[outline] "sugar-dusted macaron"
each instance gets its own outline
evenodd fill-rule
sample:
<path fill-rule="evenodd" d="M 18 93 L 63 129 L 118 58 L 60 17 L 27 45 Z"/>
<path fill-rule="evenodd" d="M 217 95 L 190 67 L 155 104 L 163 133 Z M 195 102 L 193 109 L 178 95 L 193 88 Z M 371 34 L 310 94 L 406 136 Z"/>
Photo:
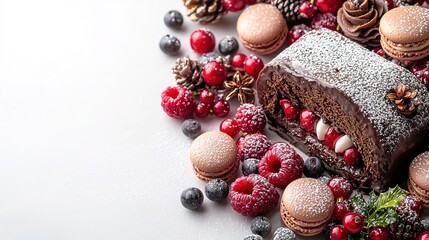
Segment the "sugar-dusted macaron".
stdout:
<path fill-rule="evenodd" d="M 333 212 L 335 199 L 333 194 L 327 185 L 318 179 L 308 178 L 301 178 L 294 181 L 287 186 L 282 196 L 281 204 L 281 208 L 280 210 L 282 219 L 286 226 L 299 235 L 308 236 L 312 236 L 321 233 L 331 217 Z"/>
<path fill-rule="evenodd" d="M 416 157 L 412 162 L 409 168 L 408 188 L 411 194 L 412 194 L 420 199 L 426 207 L 429 207 L 429 152 L 424 152 Z"/>
<path fill-rule="evenodd" d="M 391 10 L 384 14 L 380 21 L 379 29 L 381 36 L 381 46 L 388 55 L 396 59 L 407 61 L 412 61 L 422 59 L 429 55 L 429 9 L 418 6 L 405 6 L 401 7 L 398 7 Z"/>
<path fill-rule="evenodd" d="M 273 5 L 264 3 L 258 3 L 260 4 L 255 4 L 249 7 L 244 11 L 240 15 L 237 22 L 237 32 L 244 47 L 256 53 L 263 55 L 269 54 L 274 52 L 283 46 L 288 32 L 288 27 L 280 11 Z"/>
<path fill-rule="evenodd" d="M 193 169 L 197 177 L 205 181 L 216 178 L 220 178 L 228 182 L 232 181 L 236 175 L 239 166 L 239 162 L 237 158 L 236 143 L 229 135 L 219 131 L 210 131 L 202 134 L 195 139 L 191 145 L 190 150 L 190 159 L 193 166 Z"/>

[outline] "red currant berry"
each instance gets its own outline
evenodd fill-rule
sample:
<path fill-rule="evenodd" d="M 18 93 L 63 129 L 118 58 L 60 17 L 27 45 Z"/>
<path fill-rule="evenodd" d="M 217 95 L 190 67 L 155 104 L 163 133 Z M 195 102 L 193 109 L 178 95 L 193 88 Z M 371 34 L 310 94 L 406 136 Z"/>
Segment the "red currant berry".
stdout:
<path fill-rule="evenodd" d="M 325 145 L 329 148 L 333 150 L 335 149 L 335 145 L 337 140 L 342 136 L 344 135 L 336 131 L 333 127 L 329 127 L 325 136 Z"/>
<path fill-rule="evenodd" d="M 395 0 L 385 0 L 386 5 L 388 9 L 389 10 L 390 10 L 396 7 L 394 1 Z"/>
<path fill-rule="evenodd" d="M 311 23 L 311 27 L 314 29 L 326 28 L 331 30 L 336 31 L 337 25 L 337 17 L 330 13 L 327 13 L 323 14 L 317 13 L 313 16 Z"/>
<path fill-rule="evenodd" d="M 429 89 L 429 58 L 427 58 L 416 62 L 413 64 L 410 70 L 417 78 L 419 78 L 422 83 Z"/>
<path fill-rule="evenodd" d="M 258 57 L 253 55 L 250 55 L 244 62 L 244 69 L 245 73 L 257 79 L 260 72 L 263 69 L 264 65 L 264 64 L 261 58 Z"/>
<path fill-rule="evenodd" d="M 232 12 L 236 12 L 241 10 L 244 9 L 245 5 L 246 5 L 246 1 L 244 0 L 221 0 L 222 4 L 225 9 Z"/>
<path fill-rule="evenodd" d="M 342 177 L 334 177 L 330 179 L 328 183 L 328 187 L 330 188 L 333 193 L 335 198 L 337 199 L 341 199 L 345 200 L 349 199 L 352 194 L 353 190 L 352 186 L 348 180 Z"/>
<path fill-rule="evenodd" d="M 300 15 L 304 18 L 312 18 L 314 14 L 315 9 L 313 4 L 311 2 L 307 1 L 303 2 L 302 2 L 299 7 L 299 11 Z"/>
<path fill-rule="evenodd" d="M 317 121 L 318 123 L 319 117 L 311 111 L 307 109 L 305 109 L 301 111 L 300 116 L 300 123 L 303 128 L 307 131 L 310 132 L 314 132 Z"/>
<path fill-rule="evenodd" d="M 315 0 L 315 4 L 316 4 L 318 10 L 323 13 L 333 13 L 335 16 L 339 8 L 341 8 L 343 1 L 341 0 Z"/>
<path fill-rule="evenodd" d="M 388 232 L 386 228 L 372 228 L 369 233 L 369 236 L 370 240 L 389 240 L 389 236 Z"/>
<path fill-rule="evenodd" d="M 342 222 L 344 226 L 348 232 L 354 234 L 358 233 L 363 229 L 365 222 L 364 218 L 359 214 L 354 212 L 350 212 L 352 213 L 348 213 L 343 217 Z"/>
<path fill-rule="evenodd" d="M 195 115 L 199 118 L 203 118 L 207 117 L 210 111 L 211 105 L 209 104 L 204 103 L 200 102 L 195 109 Z"/>
<path fill-rule="evenodd" d="M 334 226 L 330 231 L 330 239 L 333 240 L 347 240 L 348 236 L 347 230 L 341 225 L 336 225 L 338 226 Z"/>
<path fill-rule="evenodd" d="M 294 26 L 289 30 L 286 41 L 287 41 L 287 44 L 290 45 L 294 43 L 296 41 L 303 35 L 308 32 L 311 31 L 311 28 L 304 24 L 300 24 Z"/>
<path fill-rule="evenodd" d="M 416 240 L 429 240 L 429 230 L 427 230 L 420 234 Z"/>
<path fill-rule="evenodd" d="M 352 166 L 357 166 L 359 163 L 361 159 L 361 156 L 356 147 L 352 147 L 344 151 L 344 160 L 347 165 Z"/>
<path fill-rule="evenodd" d="M 234 67 L 239 68 L 243 68 L 244 62 L 246 61 L 247 57 L 245 54 L 241 53 L 238 53 L 234 55 L 231 59 L 231 65 Z"/>
<path fill-rule="evenodd" d="M 239 127 L 237 123 L 234 119 L 226 119 L 222 121 L 219 128 L 221 132 L 223 132 L 227 134 L 233 138 L 237 135 L 239 131 Z"/>
<path fill-rule="evenodd" d="M 298 106 L 292 105 L 290 101 L 285 99 L 283 99 L 279 101 L 279 102 L 282 107 L 286 118 L 291 121 L 293 120 L 297 120 L 299 118 L 301 110 Z"/>
<path fill-rule="evenodd" d="M 385 53 L 382 47 L 379 47 L 372 50 L 372 51 L 378 54 L 379 56 L 384 57 L 385 57 Z"/>
<path fill-rule="evenodd" d="M 227 115 L 230 111 L 230 106 L 227 100 L 222 99 L 217 101 L 216 101 L 212 107 L 213 112 L 215 116 L 219 117 L 223 117 Z"/>
<path fill-rule="evenodd" d="M 417 198 L 417 197 L 410 195 L 409 195 L 401 201 L 400 206 L 408 208 L 410 210 L 414 211 L 420 216 L 422 215 L 424 208 L 422 201 Z"/>
<path fill-rule="evenodd" d="M 215 98 L 215 94 L 211 91 L 207 89 L 203 89 L 200 93 L 200 101 L 203 103 L 210 104 L 214 102 Z"/>
<path fill-rule="evenodd" d="M 208 85 L 214 86 L 218 86 L 223 84 L 227 77 L 227 70 L 225 66 L 221 63 L 216 61 L 211 61 L 204 66 L 203 71 L 203 77 L 205 81 Z"/>
<path fill-rule="evenodd" d="M 215 46 L 215 38 L 213 34 L 208 30 L 206 29 L 198 29 L 191 34 L 190 39 L 191 48 L 198 54 L 202 54 L 206 53 L 211 52 L 214 50 Z"/>
<path fill-rule="evenodd" d="M 351 212 L 353 211 L 352 206 L 347 200 L 345 201 L 338 201 L 334 206 L 334 207 L 333 217 L 336 219 L 342 220 L 346 214 Z"/>

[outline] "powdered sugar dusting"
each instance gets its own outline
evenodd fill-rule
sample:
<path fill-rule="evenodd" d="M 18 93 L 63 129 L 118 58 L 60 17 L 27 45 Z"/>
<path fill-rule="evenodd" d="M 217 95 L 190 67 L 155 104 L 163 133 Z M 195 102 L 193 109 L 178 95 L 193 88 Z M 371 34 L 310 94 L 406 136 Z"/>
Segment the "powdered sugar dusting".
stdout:
<path fill-rule="evenodd" d="M 286 189 L 283 196 L 283 200 L 288 209 L 288 210 L 293 217 L 300 218 L 296 215 L 302 216 L 309 220 L 313 220 L 316 222 L 325 219 L 330 216 L 333 210 L 334 197 L 331 191 L 328 186 L 321 182 L 320 180 L 308 178 L 303 178 L 295 181 L 290 184 Z"/>
<path fill-rule="evenodd" d="M 398 23 L 398 28 L 401 32 L 419 37 L 423 37 L 428 35 L 429 29 L 429 10 L 418 6 L 404 6 L 399 9 L 402 10 L 402 14 L 400 16 Z"/>
<path fill-rule="evenodd" d="M 288 68 L 292 68 L 295 74 L 306 76 L 307 80 L 313 79 L 320 84 L 330 88 L 334 88 L 348 96 L 371 123 L 380 139 L 381 144 L 388 159 L 402 142 L 414 137 L 429 129 L 429 94 L 427 90 L 414 75 L 404 68 L 384 59 L 342 36 L 338 33 L 325 29 L 320 29 L 306 34 L 295 43 L 285 50 L 267 65 L 275 66 L 279 65 Z M 417 90 L 417 96 L 422 102 L 417 111 L 417 115 L 410 119 L 399 113 L 389 102 L 386 97 L 387 91 L 402 83 Z M 350 109 L 342 109 L 346 112 Z"/>
<path fill-rule="evenodd" d="M 417 177 L 428 184 L 429 184 L 429 152 L 424 152 L 416 157 L 412 162 L 410 166 L 410 170 L 412 171 L 414 176 L 419 176 Z"/>

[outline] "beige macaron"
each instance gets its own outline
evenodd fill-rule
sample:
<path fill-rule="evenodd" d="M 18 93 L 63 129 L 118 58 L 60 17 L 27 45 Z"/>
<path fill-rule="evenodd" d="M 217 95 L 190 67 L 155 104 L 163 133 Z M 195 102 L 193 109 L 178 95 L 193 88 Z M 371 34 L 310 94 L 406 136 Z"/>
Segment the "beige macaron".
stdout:
<path fill-rule="evenodd" d="M 429 56 L 429 9 L 417 6 L 404 6 L 402 7 L 398 7 L 391 10 L 384 14 L 380 21 L 379 29 L 381 36 L 381 46 L 387 54 L 393 58 L 405 61 L 415 61 Z"/>
<path fill-rule="evenodd" d="M 321 233 L 329 220 L 333 212 L 335 199 L 329 187 L 321 181 L 313 178 L 301 178 L 294 181 L 287 186 L 282 196 L 281 204 L 281 208 L 280 210 L 282 219 L 286 226 L 298 234 L 305 236 L 313 236 Z"/>
<path fill-rule="evenodd" d="M 282 47 L 287 37 L 288 27 L 280 11 L 275 7 L 270 4 L 260 3 L 251 6 L 242 12 L 237 21 L 237 31 L 243 46 L 252 51 L 259 54 L 264 55 L 272 53 Z"/>
<path fill-rule="evenodd" d="M 410 193 L 419 198 L 423 202 L 426 207 L 429 207 L 429 152 L 424 152 L 416 157 L 412 162 L 409 168 L 409 173 L 408 186 Z"/>
<path fill-rule="evenodd" d="M 232 181 L 235 177 L 239 166 L 239 161 L 237 160 L 236 143 L 229 135 L 219 131 L 210 131 L 202 134 L 195 139 L 191 145 L 190 150 L 190 159 L 195 173 L 197 177 L 205 181 L 217 178 L 220 178 L 228 182 Z"/>

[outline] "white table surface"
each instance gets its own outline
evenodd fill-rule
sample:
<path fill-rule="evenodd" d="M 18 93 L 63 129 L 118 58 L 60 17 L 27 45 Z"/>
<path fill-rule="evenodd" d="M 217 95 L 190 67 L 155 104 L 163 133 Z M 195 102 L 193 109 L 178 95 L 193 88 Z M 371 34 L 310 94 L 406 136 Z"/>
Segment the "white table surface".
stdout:
<path fill-rule="evenodd" d="M 182 207 L 179 199 L 182 189 L 193 186 L 203 189 L 205 184 L 195 177 L 189 164 L 188 151 L 191 141 L 181 133 L 181 122 L 167 117 L 160 106 L 160 92 L 169 85 L 175 85 L 170 69 L 176 58 L 165 55 L 159 50 L 158 41 L 164 34 L 171 33 L 182 40 L 182 55 L 193 55 L 188 44 L 189 34 L 200 26 L 186 19 L 182 30 L 172 31 L 163 24 L 163 16 L 168 10 L 177 9 L 184 13 L 181 1 L 102 0 L 2 0 L 0 4 L 0 240 L 103 240 L 126 239 L 241 239 L 250 233 L 250 219 L 235 213 L 227 203 L 217 205 L 206 198 L 200 211 L 190 211 Z M 226 35 L 236 35 L 235 28 L 236 14 L 230 14 L 223 23 L 209 27 L 219 39 Z M 216 130 L 221 119 L 213 117 L 203 121 L 203 130 Z M 272 220 L 273 230 L 282 225 L 277 209 L 267 215 Z M 281 140 L 275 134 L 267 132 L 273 141 Z"/>

